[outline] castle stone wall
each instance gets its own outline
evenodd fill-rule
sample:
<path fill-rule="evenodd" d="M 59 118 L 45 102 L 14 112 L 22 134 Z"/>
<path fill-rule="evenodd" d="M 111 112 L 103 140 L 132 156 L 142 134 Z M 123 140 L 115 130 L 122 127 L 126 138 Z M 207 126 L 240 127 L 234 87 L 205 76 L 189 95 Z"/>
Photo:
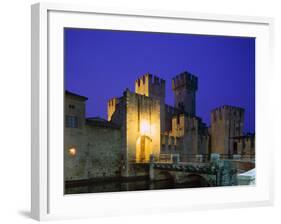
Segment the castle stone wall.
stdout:
<path fill-rule="evenodd" d="M 125 92 L 126 106 L 126 132 L 129 133 L 126 137 L 126 145 L 128 161 L 133 161 L 139 158 L 138 152 L 137 148 L 141 137 L 146 136 L 147 138 L 146 145 L 150 138 L 151 141 L 148 146 L 145 150 L 145 162 L 149 161 L 150 154 L 154 154 L 156 155 L 160 153 L 160 104 L 159 100 L 151 98 L 128 91 Z"/>
<path fill-rule="evenodd" d="M 83 129 L 65 128 L 64 133 L 64 178 L 66 181 L 71 180 L 80 180 L 87 179 L 88 177 L 86 163 L 86 159 L 87 145 L 85 144 L 86 140 L 86 132 L 84 128 Z M 69 150 L 70 150 L 73 149 L 76 151 L 75 155 L 71 155 Z"/>
<path fill-rule="evenodd" d="M 255 136 L 252 134 L 249 135 L 241 136 L 233 138 L 233 154 L 239 155 L 242 157 L 240 158 L 250 159 L 255 157 Z M 235 148 L 236 146 L 236 150 Z"/>
<path fill-rule="evenodd" d="M 161 153 L 180 153 L 182 158 L 191 157 L 187 159 L 190 159 L 196 155 L 201 154 L 208 154 L 209 140 L 207 128 L 198 118 L 194 117 L 187 116 L 183 114 L 173 115 L 172 122 L 172 128 L 170 132 L 161 135 Z"/>
<path fill-rule="evenodd" d="M 182 138 L 181 138 L 171 135 L 171 133 L 167 133 L 165 134 L 161 134 L 161 154 L 177 154 L 181 152 L 182 148 Z"/>
<path fill-rule="evenodd" d="M 115 177 L 121 175 L 121 167 L 123 163 L 122 159 L 123 159 L 122 155 L 121 146 L 121 134 L 120 129 L 106 128 L 102 128 L 94 125 L 90 125 L 86 127 L 87 137 L 87 141 L 85 142 L 87 145 L 86 158 L 88 167 L 88 178 L 105 177 Z"/>
<path fill-rule="evenodd" d="M 166 104 L 165 107 L 165 128 L 164 132 L 162 131 L 161 131 L 162 133 L 171 131 L 172 129 L 172 119 L 175 115 L 181 113 L 179 112 L 181 111 L 176 108 Z"/>
<path fill-rule="evenodd" d="M 244 121 L 244 109 L 238 107 L 228 106 L 223 106 L 216 109 L 211 112 L 211 152 L 215 153 L 226 154 L 233 154 L 233 137 L 241 136 L 243 135 Z"/>
<path fill-rule="evenodd" d="M 79 98 L 75 98 L 72 96 L 66 95 L 65 100 L 65 116 L 77 116 L 79 121 L 80 121 L 78 127 L 74 126 L 70 127 L 65 126 L 64 133 L 64 177 L 66 181 L 77 180 L 105 177 L 115 177 L 121 175 L 121 166 L 123 163 L 121 148 L 121 130 L 118 128 L 113 128 L 105 121 L 97 121 L 99 122 L 85 120 L 85 102 Z"/>

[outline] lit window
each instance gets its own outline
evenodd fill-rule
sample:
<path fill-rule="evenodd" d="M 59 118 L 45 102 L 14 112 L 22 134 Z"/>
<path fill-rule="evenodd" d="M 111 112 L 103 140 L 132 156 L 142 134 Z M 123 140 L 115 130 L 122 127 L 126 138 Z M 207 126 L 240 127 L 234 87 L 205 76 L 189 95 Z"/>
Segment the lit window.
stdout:
<path fill-rule="evenodd" d="M 68 150 L 70 156 L 75 156 L 77 152 L 76 148 L 72 147 Z"/>

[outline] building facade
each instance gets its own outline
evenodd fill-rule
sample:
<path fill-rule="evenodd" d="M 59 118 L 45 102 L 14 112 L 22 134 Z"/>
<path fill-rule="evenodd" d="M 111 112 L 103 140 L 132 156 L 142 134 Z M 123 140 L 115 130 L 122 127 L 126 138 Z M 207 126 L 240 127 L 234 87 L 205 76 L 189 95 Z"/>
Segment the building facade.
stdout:
<path fill-rule="evenodd" d="M 119 126 L 99 118 L 85 118 L 85 103 L 88 98 L 69 92 L 65 91 L 65 98 L 64 106 L 65 116 L 64 141 L 64 176 L 65 180 L 81 180 L 95 178 L 101 178 L 112 177 L 121 175 L 122 154 L 121 147 L 121 131 Z"/>

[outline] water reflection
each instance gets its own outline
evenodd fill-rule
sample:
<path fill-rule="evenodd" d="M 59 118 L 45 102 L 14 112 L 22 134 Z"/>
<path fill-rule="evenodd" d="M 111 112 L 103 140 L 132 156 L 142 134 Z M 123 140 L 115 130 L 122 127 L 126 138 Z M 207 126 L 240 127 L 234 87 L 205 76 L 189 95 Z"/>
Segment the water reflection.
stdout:
<path fill-rule="evenodd" d="M 127 191 L 150 190 L 165 189 L 188 188 L 200 187 L 204 187 L 206 186 L 202 184 L 202 182 L 194 180 L 179 184 L 180 183 L 176 183 L 172 180 L 164 180 L 152 182 L 148 180 L 137 180 L 133 181 L 127 182 L 124 181 L 100 183 L 94 183 L 88 184 L 81 186 L 70 187 L 66 187 L 65 192 L 67 194 L 88 193 L 111 192 Z"/>

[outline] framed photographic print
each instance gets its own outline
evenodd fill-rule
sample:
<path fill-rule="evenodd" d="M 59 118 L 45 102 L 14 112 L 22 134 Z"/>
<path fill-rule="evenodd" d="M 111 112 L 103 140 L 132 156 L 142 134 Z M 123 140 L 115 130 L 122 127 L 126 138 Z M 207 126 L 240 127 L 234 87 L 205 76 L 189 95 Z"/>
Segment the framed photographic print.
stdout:
<path fill-rule="evenodd" d="M 272 149 L 269 130 L 271 121 L 270 114 L 271 105 L 268 96 L 272 74 L 271 67 L 272 31 L 273 21 L 269 18 L 264 18 L 179 12 L 98 9 L 89 7 L 41 3 L 32 5 L 32 217 L 39 220 L 113 215 L 211 208 L 263 205 L 271 204 L 273 199 L 272 180 Z"/>

